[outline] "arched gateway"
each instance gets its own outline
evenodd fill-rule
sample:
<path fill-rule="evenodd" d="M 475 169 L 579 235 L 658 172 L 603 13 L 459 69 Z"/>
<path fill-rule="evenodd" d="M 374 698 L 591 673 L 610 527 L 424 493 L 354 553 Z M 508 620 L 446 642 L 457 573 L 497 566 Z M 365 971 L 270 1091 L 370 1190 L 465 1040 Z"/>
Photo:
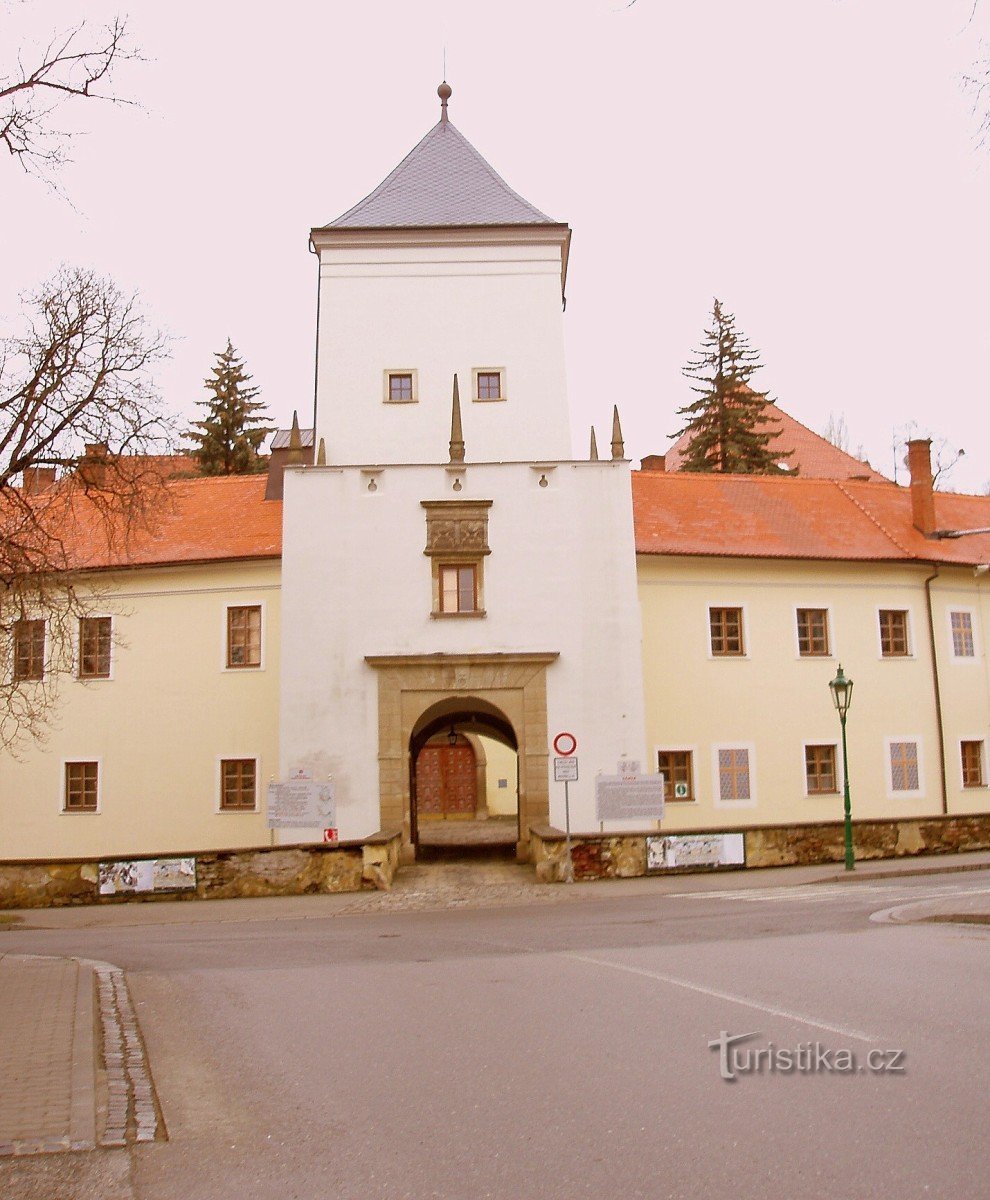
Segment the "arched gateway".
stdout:
<path fill-rule="evenodd" d="M 454 733 L 453 750 L 470 743 L 470 734 L 486 735 L 518 752 L 518 822 L 517 857 L 524 862 L 528 856 L 528 827 L 549 820 L 546 669 L 557 659 L 556 653 L 463 655 L 370 656 L 366 661 L 378 672 L 379 726 L 379 761 L 381 828 L 402 828 L 404 856 L 414 858 L 417 839 L 416 764 L 423 750 Z M 465 802 L 442 794 L 448 784 L 441 780 L 439 804 Z"/>

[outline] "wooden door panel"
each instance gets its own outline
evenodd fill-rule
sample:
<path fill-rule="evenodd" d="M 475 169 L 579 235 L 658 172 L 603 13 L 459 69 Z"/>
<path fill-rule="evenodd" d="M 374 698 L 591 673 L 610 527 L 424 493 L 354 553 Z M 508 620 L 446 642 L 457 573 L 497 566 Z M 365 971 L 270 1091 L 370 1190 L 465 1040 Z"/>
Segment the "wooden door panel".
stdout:
<path fill-rule="evenodd" d="M 416 763 L 416 799 L 418 816 L 427 819 L 451 817 L 469 818 L 475 815 L 477 807 L 477 783 L 475 754 L 469 743 L 459 744 L 452 747 L 444 742 L 425 746 L 419 753 Z"/>

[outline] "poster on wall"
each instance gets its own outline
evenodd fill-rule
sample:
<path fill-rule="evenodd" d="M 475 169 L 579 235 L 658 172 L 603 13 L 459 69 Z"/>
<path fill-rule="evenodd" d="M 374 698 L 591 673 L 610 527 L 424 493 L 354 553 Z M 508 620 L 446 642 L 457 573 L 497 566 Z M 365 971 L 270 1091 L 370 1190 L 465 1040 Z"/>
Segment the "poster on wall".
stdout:
<path fill-rule="evenodd" d="M 182 858 L 103 862 L 99 863 L 99 895 L 110 895 L 130 893 L 152 893 L 171 892 L 196 889 L 196 868 L 195 857 Z"/>
<path fill-rule="evenodd" d="M 269 828 L 312 828 L 327 829 L 337 827 L 334 785 L 332 781 L 318 782 L 307 779 L 294 778 L 287 782 L 269 784 L 267 794 L 267 820 Z"/>
<path fill-rule="evenodd" d="M 707 835 L 676 835 L 647 837 L 647 871 L 653 871 L 680 868 L 744 865 L 745 861 L 743 834 L 711 834 Z"/>

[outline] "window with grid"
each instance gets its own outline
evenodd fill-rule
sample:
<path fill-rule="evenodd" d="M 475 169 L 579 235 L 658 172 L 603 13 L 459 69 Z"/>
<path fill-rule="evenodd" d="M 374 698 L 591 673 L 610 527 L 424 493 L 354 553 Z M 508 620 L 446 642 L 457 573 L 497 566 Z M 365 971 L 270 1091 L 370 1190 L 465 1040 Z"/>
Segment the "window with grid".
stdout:
<path fill-rule="evenodd" d="M 110 617 L 81 618 L 79 625 L 79 679 L 110 678 L 112 622 Z"/>
<path fill-rule="evenodd" d="M 221 797 L 220 806 L 222 811 L 256 810 L 256 761 L 252 759 L 230 759 L 221 761 Z"/>
<path fill-rule="evenodd" d="M 904 610 L 879 610 L 879 620 L 882 656 L 887 657 L 907 656 L 909 652 L 908 645 L 908 613 Z"/>
<path fill-rule="evenodd" d="M 805 754 L 806 785 L 808 794 L 828 794 L 837 792 L 836 749 L 831 743 L 821 745 L 805 745 Z"/>
<path fill-rule="evenodd" d="M 477 568 L 475 564 L 466 565 L 443 565 L 439 566 L 440 613 L 465 613 L 477 611 Z"/>
<path fill-rule="evenodd" d="M 65 764 L 64 812 L 96 812 L 98 805 L 98 762 L 70 762 Z"/>
<path fill-rule="evenodd" d="M 413 376 L 411 372 L 397 372 L 388 374 L 388 400 L 393 401 L 412 401 L 414 397 L 413 384 Z"/>
<path fill-rule="evenodd" d="M 742 617 L 742 608 L 714 608 L 709 609 L 710 621 L 711 653 L 716 656 L 744 656 Z"/>
<path fill-rule="evenodd" d="M 916 742 L 891 742 L 890 749 L 891 785 L 893 791 L 917 791 L 920 787 L 920 781 L 918 759 L 918 748 Z"/>
<path fill-rule="evenodd" d="M 975 657 L 975 647 L 972 623 L 972 614 L 967 611 L 954 611 L 950 614 L 952 638 L 952 649 L 954 657 L 967 658 Z"/>
<path fill-rule="evenodd" d="M 477 400 L 497 400 L 502 398 L 501 371 L 477 371 Z"/>
<path fill-rule="evenodd" d="M 963 787 L 984 787 L 983 757 L 983 741 L 961 741 L 961 759 L 963 783 Z"/>
<path fill-rule="evenodd" d="M 227 655 L 226 662 L 228 668 L 256 668 L 261 666 L 261 605 L 231 607 L 227 608 Z"/>
<path fill-rule="evenodd" d="M 724 801 L 751 799 L 751 789 L 749 751 L 743 747 L 718 750 L 719 780 L 719 789 L 720 799 Z"/>
<path fill-rule="evenodd" d="M 797 609 L 797 619 L 799 650 L 800 656 L 826 656 L 830 654 L 828 630 L 828 613 L 826 609 Z"/>
<path fill-rule="evenodd" d="M 15 681 L 42 680 L 44 673 L 45 642 L 46 636 L 44 619 L 17 620 L 14 626 L 13 665 L 13 676 Z"/>
<path fill-rule="evenodd" d="M 664 797 L 667 802 L 680 801 L 692 801 L 694 797 L 693 787 L 692 756 L 690 751 L 659 751 L 658 756 L 658 770 L 664 777 Z"/>

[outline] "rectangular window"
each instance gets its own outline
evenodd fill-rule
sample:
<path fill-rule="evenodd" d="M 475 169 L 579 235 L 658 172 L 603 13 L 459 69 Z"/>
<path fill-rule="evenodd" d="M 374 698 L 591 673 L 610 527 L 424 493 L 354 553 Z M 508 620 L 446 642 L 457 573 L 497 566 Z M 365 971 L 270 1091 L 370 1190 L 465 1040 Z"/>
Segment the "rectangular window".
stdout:
<path fill-rule="evenodd" d="M 412 372 L 389 372 L 387 378 L 387 397 L 390 402 L 411 402 L 415 399 L 414 390 L 414 381 Z"/>
<path fill-rule="evenodd" d="M 890 753 L 891 785 L 893 791 L 918 791 L 920 787 L 918 756 L 918 747 L 916 742 L 890 742 Z"/>
<path fill-rule="evenodd" d="M 476 399 L 481 400 L 497 400 L 502 399 L 501 371 L 482 371 L 478 370 L 477 375 L 477 384 Z"/>
<path fill-rule="evenodd" d="M 84 679 L 109 678 L 111 665 L 112 622 L 110 617 L 81 618 L 79 625 L 79 678 Z"/>
<path fill-rule="evenodd" d="M 709 608 L 710 622 L 711 652 L 713 656 L 744 656 L 742 608 Z"/>
<path fill-rule="evenodd" d="M 473 564 L 468 565 L 443 565 L 439 566 L 440 609 L 441 613 L 464 613 L 477 611 L 477 567 Z"/>
<path fill-rule="evenodd" d="M 960 658 L 975 658 L 975 647 L 972 622 L 972 614 L 967 611 L 954 611 L 950 614 L 952 638 L 952 651 L 954 656 Z"/>
<path fill-rule="evenodd" d="M 962 741 L 960 745 L 961 749 L 961 759 L 963 787 L 984 787 L 983 755 L 984 747 L 982 741 Z"/>
<path fill-rule="evenodd" d="M 805 763 L 806 787 L 809 795 L 820 794 L 833 794 L 837 792 L 836 749 L 831 743 L 822 745 L 805 745 Z"/>
<path fill-rule="evenodd" d="M 799 651 L 800 656 L 826 656 L 830 654 L 828 630 L 828 613 L 826 609 L 797 609 L 797 620 Z"/>
<path fill-rule="evenodd" d="M 42 680 L 44 675 L 45 642 L 46 638 L 45 621 L 41 619 L 17 620 L 14 626 L 14 644 L 13 675 L 14 681 Z"/>
<path fill-rule="evenodd" d="M 261 605 L 231 607 L 227 608 L 227 647 L 226 664 L 229 669 L 258 668 L 261 664 Z"/>
<path fill-rule="evenodd" d="M 749 757 L 749 749 L 742 748 L 718 749 L 719 785 L 720 800 L 726 801 L 751 799 L 751 787 Z"/>
<path fill-rule="evenodd" d="M 252 759 L 230 759 L 221 761 L 221 795 L 220 806 L 222 811 L 252 811 L 256 809 L 256 761 Z"/>
<path fill-rule="evenodd" d="M 692 763 L 691 751 L 659 751 L 658 756 L 658 771 L 664 775 L 664 797 L 667 802 L 694 801 Z"/>
<path fill-rule="evenodd" d="M 98 762 L 67 762 L 65 766 L 64 812 L 96 812 L 98 807 Z"/>
<path fill-rule="evenodd" d="M 887 657 L 909 656 L 908 642 L 908 614 L 906 610 L 879 610 L 879 624 L 882 656 Z"/>

